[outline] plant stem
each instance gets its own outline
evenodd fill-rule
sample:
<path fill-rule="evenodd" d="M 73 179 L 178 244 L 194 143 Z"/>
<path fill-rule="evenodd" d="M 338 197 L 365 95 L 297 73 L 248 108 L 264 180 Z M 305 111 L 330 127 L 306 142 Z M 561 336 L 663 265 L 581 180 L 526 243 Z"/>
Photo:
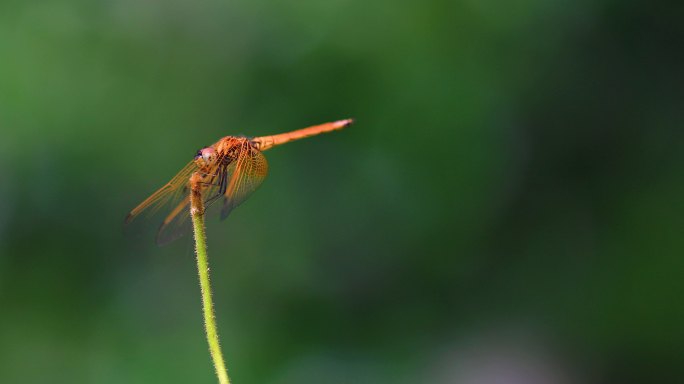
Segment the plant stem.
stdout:
<path fill-rule="evenodd" d="M 216 326 L 210 283 L 210 275 L 208 261 L 204 220 L 204 205 L 202 200 L 201 189 L 193 185 L 191 192 L 191 214 L 192 218 L 195 242 L 195 247 L 201 291 L 205 329 L 211 355 L 218 379 L 220 384 L 230 384 L 222 353 L 220 347 L 219 338 Z"/>

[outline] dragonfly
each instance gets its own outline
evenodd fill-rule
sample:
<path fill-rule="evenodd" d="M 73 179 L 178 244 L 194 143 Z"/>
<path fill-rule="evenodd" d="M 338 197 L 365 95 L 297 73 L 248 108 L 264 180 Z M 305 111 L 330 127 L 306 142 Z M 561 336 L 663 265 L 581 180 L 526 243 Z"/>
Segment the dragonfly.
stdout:
<path fill-rule="evenodd" d="M 154 214 L 166 207 L 172 208 L 162 222 L 157 232 L 156 241 L 157 245 L 166 245 L 190 231 L 190 193 L 193 186 L 200 189 L 205 208 L 209 208 L 217 201 L 223 200 L 220 216 L 222 220 L 228 217 L 232 210 L 242 203 L 262 184 L 268 173 L 268 164 L 262 152 L 279 145 L 292 141 L 344 128 L 353 123 L 353 119 L 345 119 L 313 126 L 281 134 L 257 137 L 225 136 L 212 145 L 199 149 L 192 160 L 186 165 L 168 182 L 130 211 L 125 220 L 125 224 L 129 224 L 144 212 Z"/>

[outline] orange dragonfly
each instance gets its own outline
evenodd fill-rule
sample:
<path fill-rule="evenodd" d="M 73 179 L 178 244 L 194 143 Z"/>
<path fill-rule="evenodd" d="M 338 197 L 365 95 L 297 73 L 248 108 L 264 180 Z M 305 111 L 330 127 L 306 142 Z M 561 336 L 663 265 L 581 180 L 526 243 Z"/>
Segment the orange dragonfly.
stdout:
<path fill-rule="evenodd" d="M 125 224 L 130 223 L 144 211 L 155 213 L 165 206 L 173 207 L 161 224 L 156 239 L 157 245 L 164 245 L 176 239 L 190 230 L 190 211 L 189 207 L 191 184 L 190 179 L 199 184 L 205 207 L 209 207 L 213 203 L 223 197 L 223 206 L 221 210 L 221 220 L 225 219 L 233 209 L 246 200 L 262 183 L 268 173 L 268 164 L 262 152 L 275 146 L 310 136 L 341 129 L 353 123 L 353 119 L 346 119 L 301 129 L 286 133 L 252 138 L 231 136 L 223 137 L 213 145 L 199 149 L 195 156 L 176 176 L 132 210 L 125 219 Z"/>

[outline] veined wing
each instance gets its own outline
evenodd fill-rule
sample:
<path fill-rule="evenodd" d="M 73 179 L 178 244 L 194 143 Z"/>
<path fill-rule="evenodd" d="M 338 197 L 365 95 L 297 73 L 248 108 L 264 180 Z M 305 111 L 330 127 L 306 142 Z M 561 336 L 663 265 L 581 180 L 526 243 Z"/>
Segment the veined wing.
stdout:
<path fill-rule="evenodd" d="M 156 240 L 157 245 L 163 246 L 191 232 L 190 201 L 190 196 L 187 192 L 184 197 L 166 217 L 161 224 L 157 233 Z M 220 187 L 218 184 L 207 184 L 206 188 L 203 192 L 203 198 L 205 202 L 205 209 L 219 196 L 218 191 Z"/>
<path fill-rule="evenodd" d="M 248 141 L 245 141 L 240 147 L 234 161 L 227 165 L 224 180 L 222 184 L 221 192 L 224 197 L 224 203 L 221 212 L 221 220 L 225 219 L 230 213 L 235 208 L 247 199 L 261 184 L 267 175 L 268 171 L 268 164 L 263 154 Z"/>
<path fill-rule="evenodd" d="M 189 188 L 189 182 L 186 186 L 183 198 L 167 216 L 163 221 L 158 231 L 156 238 L 156 243 L 161 246 L 169 243 L 186 234 L 191 233 L 190 199 Z M 222 165 L 209 170 L 204 169 L 205 173 L 201 173 L 203 181 L 201 185 L 203 198 L 205 209 L 205 214 L 211 203 L 221 196 L 221 189 L 226 177 L 226 167 Z M 223 164 L 219 160 L 217 164 Z M 203 172 L 199 170 L 195 172 Z"/>
<path fill-rule="evenodd" d="M 213 204 L 223 196 L 224 202 L 221 212 L 221 219 L 225 219 L 233 209 L 246 200 L 258 187 L 266 177 L 268 169 L 268 164 L 262 153 L 247 142 L 241 144 L 232 161 L 225 161 L 225 157 L 220 158 L 216 163 L 219 164 L 213 172 L 204 175 L 202 192 L 205 209 L 205 216 L 209 216 L 210 209 L 217 205 Z M 163 222 L 158 232 L 156 241 L 158 245 L 164 245 L 191 231 L 191 221 L 189 205 L 189 194 L 186 193 L 183 198 Z"/>
<path fill-rule="evenodd" d="M 240 145 L 234 156 L 234 160 L 228 162 L 223 158 L 217 161 L 218 166 L 210 171 L 204 170 L 202 193 L 206 211 L 213 206 L 216 201 L 223 197 L 224 203 L 221 212 L 221 219 L 225 219 L 233 209 L 246 200 L 262 183 L 268 173 L 268 164 L 262 153 L 247 141 Z M 157 245 L 165 245 L 191 231 L 191 226 L 189 202 L 189 180 L 194 172 L 202 172 L 193 160 L 191 161 L 170 181 L 132 210 L 125 219 L 125 224 L 129 223 L 139 216 L 142 212 L 153 214 L 158 212 L 165 206 L 173 207 L 163 221 L 157 233 L 156 241 Z"/>
<path fill-rule="evenodd" d="M 167 183 L 132 210 L 130 211 L 125 220 L 125 224 L 129 223 L 139 216 L 142 212 L 146 211 L 150 215 L 155 213 L 164 206 L 169 205 L 174 206 L 188 195 L 188 181 L 193 172 L 197 170 L 197 166 L 193 160 L 185 166 Z"/>
<path fill-rule="evenodd" d="M 129 224 L 143 213 L 147 216 L 157 216 L 166 206 L 170 209 L 159 228 L 156 239 L 157 245 L 165 245 L 189 232 L 191 228 L 189 208 L 189 182 L 191 175 L 199 169 L 194 160 L 185 166 L 167 183 L 132 210 L 125 219 L 125 225 Z M 218 175 L 207 175 L 206 190 L 204 194 L 206 200 L 219 195 Z"/>

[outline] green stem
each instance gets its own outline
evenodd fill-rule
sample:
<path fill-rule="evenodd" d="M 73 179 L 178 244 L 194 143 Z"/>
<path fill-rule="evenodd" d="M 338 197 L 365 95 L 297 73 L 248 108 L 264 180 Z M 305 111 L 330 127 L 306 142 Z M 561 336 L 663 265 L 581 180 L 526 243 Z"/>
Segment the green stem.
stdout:
<path fill-rule="evenodd" d="M 211 355 L 218 379 L 220 384 L 231 384 L 228 376 L 220 346 L 213 306 L 210 282 L 210 278 L 208 261 L 204 220 L 204 206 L 199 188 L 193 188 L 191 192 L 191 213 L 193 225 L 195 241 L 195 248 L 201 289 L 205 329 Z"/>

